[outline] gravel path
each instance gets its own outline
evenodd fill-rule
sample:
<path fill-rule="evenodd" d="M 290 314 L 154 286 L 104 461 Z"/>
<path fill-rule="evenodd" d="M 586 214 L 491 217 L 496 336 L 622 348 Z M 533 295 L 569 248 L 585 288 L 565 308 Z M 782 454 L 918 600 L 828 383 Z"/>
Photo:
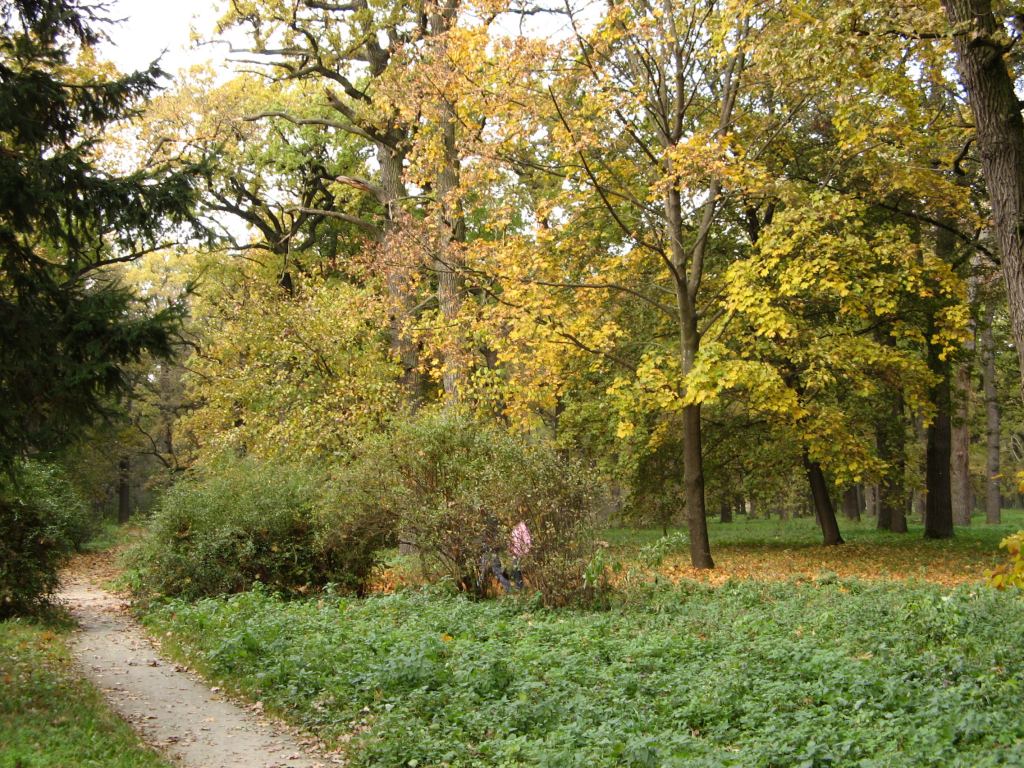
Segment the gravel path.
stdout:
<path fill-rule="evenodd" d="M 111 706 L 141 734 L 144 740 L 187 768 L 322 768 L 342 762 L 338 755 L 325 755 L 311 739 L 303 739 L 261 716 L 259 703 L 245 708 L 228 700 L 181 666 L 161 657 L 150 639 L 127 611 L 127 605 L 118 597 L 96 586 L 87 574 L 68 574 L 61 597 L 81 627 L 71 646 L 81 670 L 107 698 Z"/>

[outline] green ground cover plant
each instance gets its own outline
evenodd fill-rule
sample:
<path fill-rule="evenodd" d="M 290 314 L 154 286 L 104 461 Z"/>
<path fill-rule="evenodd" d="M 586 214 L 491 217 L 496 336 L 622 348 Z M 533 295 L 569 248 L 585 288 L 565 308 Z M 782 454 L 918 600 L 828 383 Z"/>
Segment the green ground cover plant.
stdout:
<path fill-rule="evenodd" d="M 170 768 L 170 764 L 142 744 L 128 726 L 107 708 L 97 691 L 74 673 L 64 639 L 67 625 L 45 626 L 20 620 L 0 621 L 0 768 Z"/>
<path fill-rule="evenodd" d="M 860 768 L 1021 765 L 1024 761 L 1024 719 L 1021 715 L 1024 603 L 1016 594 L 973 585 L 950 590 L 922 583 L 889 584 L 839 580 L 834 577 L 777 583 L 734 582 L 715 588 L 694 582 L 637 592 L 609 611 L 545 610 L 536 602 L 509 600 L 481 602 L 428 589 L 358 600 L 333 597 L 286 602 L 263 590 L 193 603 L 175 601 L 153 606 L 146 620 L 152 629 L 171 635 L 172 650 L 220 681 L 328 737 L 348 741 L 352 766 L 745 766 L 856 766 Z"/>

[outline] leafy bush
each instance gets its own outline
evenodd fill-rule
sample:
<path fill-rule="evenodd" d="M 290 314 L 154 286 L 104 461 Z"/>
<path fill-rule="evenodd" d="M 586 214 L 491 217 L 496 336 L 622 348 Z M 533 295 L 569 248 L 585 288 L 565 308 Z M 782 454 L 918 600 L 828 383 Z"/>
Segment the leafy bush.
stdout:
<path fill-rule="evenodd" d="M 91 508 L 63 468 L 58 465 L 39 461 L 28 461 L 23 464 L 18 476 L 18 484 L 22 498 L 29 499 L 39 507 L 45 519 L 58 531 L 61 538 L 77 552 L 97 534 L 101 526 L 101 518 Z"/>
<path fill-rule="evenodd" d="M 40 509 L 17 498 L 11 498 L 4 494 L 5 498 L 0 498 L 0 619 L 19 614 L 29 613 L 45 603 L 58 586 L 58 569 L 69 551 L 67 543 L 44 518 Z"/>
<path fill-rule="evenodd" d="M 195 597 L 242 591 L 258 581 L 277 589 L 297 593 L 329 582 L 361 594 L 378 564 L 382 548 L 396 543 L 396 530 L 414 542 L 429 575 L 446 578 L 479 595 L 487 590 L 479 577 L 482 556 L 493 551 L 511 566 L 508 548 L 512 528 L 523 521 L 531 531 L 532 548 L 520 561 L 526 584 L 551 604 L 565 603 L 595 589 L 599 582 L 583 576 L 592 554 L 593 500 L 590 480 L 580 468 L 543 443 L 530 443 L 456 413 L 426 414 L 398 424 L 392 433 L 368 437 L 347 464 L 329 474 L 300 465 L 225 456 L 181 481 L 162 497 L 147 540 L 133 556 L 142 588 L 159 594 Z"/>
<path fill-rule="evenodd" d="M 386 504 L 386 500 L 395 498 L 386 484 L 392 479 L 387 473 L 380 473 L 372 462 L 358 461 L 340 471 L 324 485 L 319 497 L 316 521 L 316 547 L 321 552 L 333 583 L 362 595 L 370 578 L 380 564 L 381 549 L 396 544 L 395 534 L 398 510 Z"/>
<path fill-rule="evenodd" d="M 88 508 L 60 468 L 55 465 L 37 461 L 25 461 L 16 466 L 14 475 L 0 477 L 0 617 L 30 612 L 46 603 L 58 585 L 58 569 L 69 554 L 83 545 L 96 530 L 96 522 L 89 512 Z"/>
<path fill-rule="evenodd" d="M 1024 531 L 1020 531 L 1015 534 L 1004 538 L 1000 543 L 1000 547 L 1006 549 L 1010 557 L 1010 561 L 995 568 L 988 574 L 988 583 L 997 588 L 1016 587 L 1024 590 Z"/>
<path fill-rule="evenodd" d="M 153 517 L 147 538 L 128 558 L 139 571 L 141 586 L 158 594 L 197 597 L 245 590 L 258 581 L 280 590 L 297 592 L 338 579 L 330 556 L 316 543 L 315 512 L 322 476 L 306 466 L 225 456 L 178 482 L 164 494 Z"/>
<path fill-rule="evenodd" d="M 587 588 L 582 576 L 593 550 L 592 531 L 595 506 L 591 481 L 579 466 L 561 456 L 548 443 L 527 441 L 448 409 L 399 423 L 389 436 L 373 438 L 364 443 L 348 474 L 350 492 L 382 520 L 393 521 L 402 536 L 416 547 L 428 573 L 450 579 L 464 590 L 480 594 L 487 588 L 481 577 L 481 558 L 495 552 L 509 566 L 511 530 L 522 520 L 529 528 L 533 546 L 520 561 L 527 587 L 541 592 L 546 602 L 557 605 L 575 599 Z"/>

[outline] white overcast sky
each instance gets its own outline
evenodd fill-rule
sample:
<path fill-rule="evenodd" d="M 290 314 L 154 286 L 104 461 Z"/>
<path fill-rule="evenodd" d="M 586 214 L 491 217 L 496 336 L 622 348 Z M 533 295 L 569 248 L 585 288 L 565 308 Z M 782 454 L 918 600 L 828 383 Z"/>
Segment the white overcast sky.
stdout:
<path fill-rule="evenodd" d="M 197 47 L 189 40 L 193 26 L 203 40 L 213 40 L 216 21 L 223 15 L 228 0 L 112 0 L 110 16 L 125 20 L 107 30 L 112 43 L 103 47 L 104 54 L 125 72 L 143 68 L 166 51 L 161 60 L 163 68 L 171 74 L 190 65 L 211 61 L 223 67 L 229 51 L 226 44 L 210 44 Z M 497 27 L 505 34 L 523 33 L 547 37 L 567 37 L 568 30 L 565 20 L 541 14 L 527 19 L 509 17 Z M 584 10 L 582 17 L 584 21 L 595 14 Z M 240 45 L 244 45 L 244 39 L 235 33 Z M 588 4 L 577 3 L 580 8 Z M 593 3 L 595 9 L 601 3 Z"/>
<path fill-rule="evenodd" d="M 191 30 L 194 26 L 204 40 L 213 38 L 213 29 L 225 5 L 224 0 L 113 0 L 110 16 L 125 20 L 107 30 L 111 43 L 103 47 L 103 53 L 124 72 L 143 68 L 160 56 L 163 68 L 171 74 L 182 68 L 207 61 L 222 62 L 227 51 L 225 45 L 209 45 L 196 48 L 190 40 Z"/>

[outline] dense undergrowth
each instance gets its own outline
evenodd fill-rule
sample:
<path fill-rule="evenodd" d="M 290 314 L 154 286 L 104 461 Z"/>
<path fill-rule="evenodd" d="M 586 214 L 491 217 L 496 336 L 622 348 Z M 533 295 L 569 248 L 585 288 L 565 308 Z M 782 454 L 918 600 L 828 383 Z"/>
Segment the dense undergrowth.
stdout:
<path fill-rule="evenodd" d="M 948 591 L 926 584 L 875 584 L 827 579 L 784 583 L 733 582 L 717 589 L 693 583 L 635 595 L 610 611 L 550 611 L 519 601 L 478 602 L 433 591 L 408 591 L 361 600 L 327 597 L 287 602 L 262 590 L 194 603 L 174 601 L 152 607 L 147 622 L 162 633 L 171 632 L 176 651 L 210 675 L 329 737 L 348 742 L 352 766 L 808 766 L 991 766 L 1024 764 L 1022 694 L 1024 599 L 977 586 Z"/>
<path fill-rule="evenodd" d="M 411 544 L 429 577 L 481 594 L 487 591 L 480 564 L 491 553 L 507 554 L 512 529 L 524 523 L 532 534 L 531 545 L 521 556 L 522 568 L 547 604 L 565 604 L 593 596 L 583 574 L 593 554 L 594 482 L 582 468 L 560 455 L 550 444 L 512 435 L 454 411 L 421 414 L 384 433 L 367 437 L 346 461 L 333 468 L 226 454 L 181 478 L 162 498 L 149 525 L 148 535 L 130 558 L 133 574 L 130 580 L 138 593 L 193 598 L 243 591 L 257 582 L 290 594 L 304 594 L 330 584 L 339 590 L 363 594 L 381 563 L 382 550 L 402 539 Z"/>
<path fill-rule="evenodd" d="M 111 712 L 95 689 L 79 678 L 74 671 L 64 640 L 65 625 L 45 626 L 24 621 L 11 620 L 0 623 L 0 768 L 169 768 L 169 764 L 154 751 L 143 746 L 128 725 Z"/>
<path fill-rule="evenodd" d="M 60 567 L 74 551 L 80 551 L 100 529 L 100 520 L 90 509 L 63 469 L 58 465 L 40 461 L 17 462 L 12 472 L 0 474 L 0 618 L 25 613 L 32 613 L 44 608 L 58 585 Z"/>

